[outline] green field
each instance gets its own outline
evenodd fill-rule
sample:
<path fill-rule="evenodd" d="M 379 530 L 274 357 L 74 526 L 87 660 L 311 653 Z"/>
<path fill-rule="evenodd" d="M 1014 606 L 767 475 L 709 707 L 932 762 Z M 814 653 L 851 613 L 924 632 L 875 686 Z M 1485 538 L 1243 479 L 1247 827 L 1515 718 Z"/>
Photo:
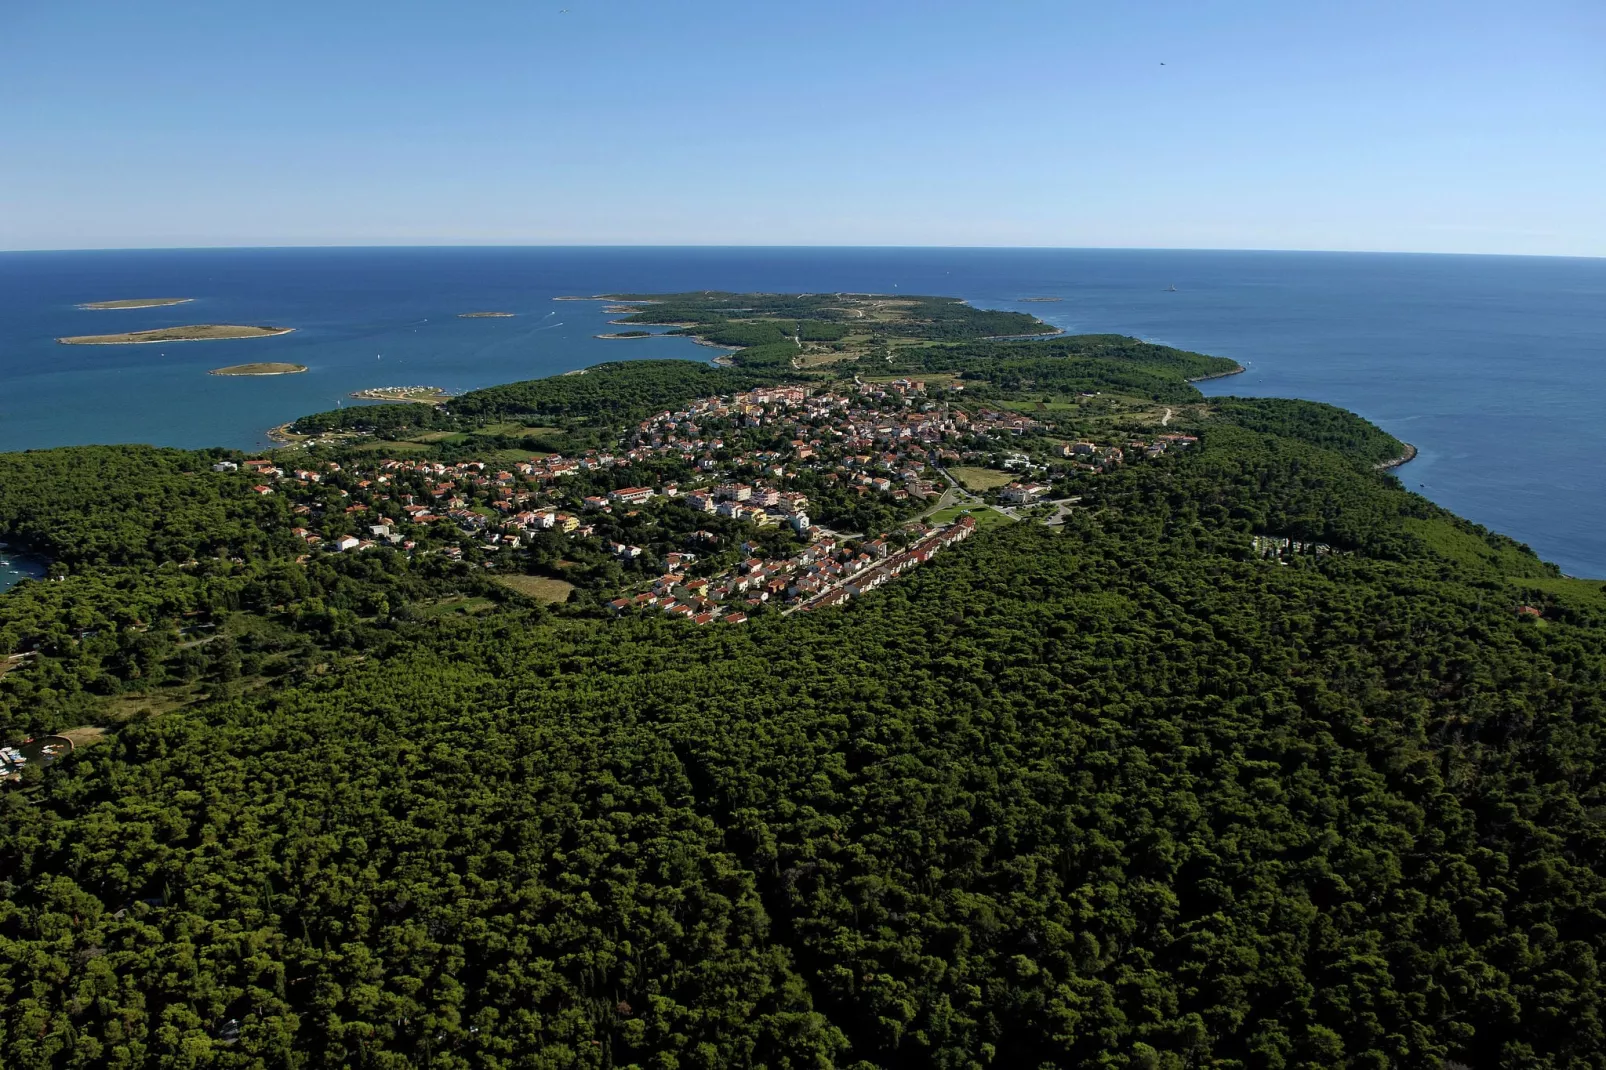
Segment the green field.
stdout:
<path fill-rule="evenodd" d="M 480 436 L 537 437 L 550 437 L 564 434 L 564 429 L 550 426 L 529 425 L 516 421 L 485 425 L 471 433 Z"/>
<path fill-rule="evenodd" d="M 359 442 L 350 447 L 356 451 L 364 453 L 378 453 L 390 456 L 429 455 L 432 451 L 428 445 L 417 442 L 379 439 Z"/>
<path fill-rule="evenodd" d="M 547 577 L 527 575 L 509 575 L 497 577 L 497 582 L 530 598 L 549 603 L 565 603 L 576 585 L 563 580 Z"/>
<path fill-rule="evenodd" d="M 1007 525 L 1014 522 L 1011 518 L 988 506 L 965 507 L 961 506 L 951 506 L 932 514 L 927 521 L 934 525 L 952 522 L 967 512 L 975 518 L 978 528 L 983 529 Z"/>
<path fill-rule="evenodd" d="M 1536 588 L 1573 607 L 1606 611 L 1606 580 L 1563 577 L 1518 578 L 1508 581 L 1514 589 Z"/>
<path fill-rule="evenodd" d="M 417 608 L 417 615 L 426 618 L 438 618 L 454 616 L 473 616 L 493 609 L 497 603 L 482 597 L 474 597 L 452 596 Z"/>
<path fill-rule="evenodd" d="M 993 403 L 999 408 L 1020 412 L 1028 416 L 1045 412 L 1054 413 L 1075 413 L 1082 407 L 1075 401 L 1062 398 L 1055 398 L 1046 402 L 1031 400 L 1001 400 Z"/>
<path fill-rule="evenodd" d="M 1015 480 L 1016 476 L 1010 473 L 990 469 L 974 467 L 957 467 L 949 469 L 951 474 L 970 490 L 980 492 L 1004 486 Z"/>

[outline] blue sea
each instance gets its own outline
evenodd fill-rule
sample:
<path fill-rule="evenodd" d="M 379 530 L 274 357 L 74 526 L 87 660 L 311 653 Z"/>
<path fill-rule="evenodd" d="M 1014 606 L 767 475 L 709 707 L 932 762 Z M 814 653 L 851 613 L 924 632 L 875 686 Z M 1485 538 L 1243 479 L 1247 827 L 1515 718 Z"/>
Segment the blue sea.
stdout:
<path fill-rule="evenodd" d="M 44 577 L 48 570 L 46 562 L 28 555 L 19 554 L 0 545 L 0 594 L 26 579 L 39 579 Z"/>
<path fill-rule="evenodd" d="M 1606 576 L 1606 429 L 1606 260 L 1377 254 L 1076 250 L 602 248 L 435 248 L 128 251 L 0 254 L 0 451 L 105 441 L 259 448 L 268 428 L 309 412 L 350 403 L 349 392 L 372 386 L 428 384 L 458 391 L 637 356 L 707 360 L 709 350 L 675 337 L 610 342 L 593 336 L 613 329 L 597 303 L 554 302 L 558 295 L 674 290 L 866 291 L 955 294 L 982 306 L 1030 311 L 1071 332 L 1118 332 L 1239 360 L 1248 373 L 1203 385 L 1205 392 L 1304 397 L 1350 408 L 1420 448 L 1419 459 L 1398 471 L 1406 485 L 1462 515 L 1519 539 L 1573 575 Z M 264 339 L 132 346 L 60 346 L 54 337 L 206 322 L 294 326 L 293 334 Z M 266 378 L 209 377 L 209 368 L 250 361 L 285 361 L 309 365 L 306 374 Z M 126 311 L 80 311 L 80 302 L 138 297 L 194 297 L 189 305 Z M 461 319 L 459 313 L 481 310 L 515 312 L 514 318 Z M 1058 303 L 1022 303 L 1035 296 L 1059 297 Z"/>

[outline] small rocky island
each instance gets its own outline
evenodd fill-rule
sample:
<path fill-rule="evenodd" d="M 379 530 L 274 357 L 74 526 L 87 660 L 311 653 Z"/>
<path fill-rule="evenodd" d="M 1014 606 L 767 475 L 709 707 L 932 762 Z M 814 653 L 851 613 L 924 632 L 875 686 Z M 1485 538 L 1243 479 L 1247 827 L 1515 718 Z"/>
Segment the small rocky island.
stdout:
<path fill-rule="evenodd" d="M 307 366 L 299 364 L 278 362 L 259 362 L 231 366 L 210 370 L 208 374 L 224 376 L 265 376 L 303 373 L 308 370 Z"/>
<path fill-rule="evenodd" d="M 95 345 L 140 344 L 236 339 L 267 337 L 291 333 L 295 328 L 263 326 L 203 324 L 172 327 L 114 334 L 74 336 L 56 338 L 57 343 L 72 345 Z"/>
<path fill-rule="evenodd" d="M 593 337 L 601 339 L 629 339 L 654 337 L 653 333 L 645 330 L 632 330 L 628 331 L 598 334 Z"/>
<path fill-rule="evenodd" d="M 459 318 L 510 318 L 514 316 L 514 313 L 499 311 L 473 311 L 459 314 Z"/>
<path fill-rule="evenodd" d="M 105 310 L 134 309 L 169 306 L 192 302 L 194 298 L 149 298 L 145 299 L 124 299 L 83 303 L 76 306 L 83 310 Z"/>

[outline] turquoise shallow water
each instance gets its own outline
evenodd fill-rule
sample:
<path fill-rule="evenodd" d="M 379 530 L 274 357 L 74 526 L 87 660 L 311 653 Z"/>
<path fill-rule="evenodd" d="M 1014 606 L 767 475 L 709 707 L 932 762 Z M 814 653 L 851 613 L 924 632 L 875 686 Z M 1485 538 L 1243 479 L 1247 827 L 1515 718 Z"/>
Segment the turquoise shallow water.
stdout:
<path fill-rule="evenodd" d="M 0 593 L 7 591 L 23 580 L 42 578 L 48 569 L 43 561 L 0 548 Z"/>
<path fill-rule="evenodd" d="M 1421 457 L 1398 473 L 1408 485 L 1463 515 L 1522 540 L 1572 574 L 1606 576 L 1606 436 L 1598 409 L 1606 399 L 1606 260 L 1358 254 L 1065 250 L 595 249 L 386 249 L 0 253 L 0 450 L 100 441 L 259 447 L 266 429 L 370 386 L 429 384 L 460 390 L 644 355 L 706 360 L 709 351 L 679 338 L 605 342 L 591 336 L 611 329 L 598 305 L 552 301 L 558 294 L 701 289 L 952 293 L 984 306 L 1026 309 L 1070 331 L 1115 331 L 1238 359 L 1249 373 L 1204 385 L 1205 392 L 1307 397 L 1351 408 L 1419 447 Z M 59 347 L 53 337 L 197 322 L 261 323 L 297 327 L 296 334 L 261 340 L 115 347 Z M 251 379 L 208 377 L 208 368 L 260 359 L 308 364 L 304 375 Z M 78 302 L 144 296 L 195 296 L 194 304 L 147 310 L 87 312 Z M 472 309 L 516 312 L 513 319 L 458 319 Z M 1028 296 L 1060 296 L 1058 303 L 1021 303 Z"/>

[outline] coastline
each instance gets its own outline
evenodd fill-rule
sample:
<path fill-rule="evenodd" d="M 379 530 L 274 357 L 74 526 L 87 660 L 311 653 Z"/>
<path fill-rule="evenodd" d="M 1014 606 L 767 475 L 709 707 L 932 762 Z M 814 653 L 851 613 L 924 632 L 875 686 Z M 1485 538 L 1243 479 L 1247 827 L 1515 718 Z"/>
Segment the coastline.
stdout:
<path fill-rule="evenodd" d="M 987 336 L 976 340 L 980 342 L 998 342 L 1043 340 L 1067 335 L 1069 332 L 1063 328 L 1055 328 L 1049 331 L 1025 334 L 994 336 Z"/>
<path fill-rule="evenodd" d="M 1404 443 L 1405 451 L 1401 456 L 1377 463 L 1374 467 L 1377 471 L 1391 471 L 1411 462 L 1418 456 L 1418 449 L 1412 443 Z"/>
<path fill-rule="evenodd" d="M 1195 377 L 1184 380 L 1189 383 L 1195 383 L 1224 378 L 1244 373 L 1247 369 L 1243 366 L 1238 366 L 1232 370 Z"/>
<path fill-rule="evenodd" d="M 351 392 L 348 396 L 356 399 L 395 403 L 409 403 L 433 405 L 445 404 L 453 396 L 441 388 L 429 387 L 401 388 L 381 387 L 379 388 L 366 388 Z"/>

